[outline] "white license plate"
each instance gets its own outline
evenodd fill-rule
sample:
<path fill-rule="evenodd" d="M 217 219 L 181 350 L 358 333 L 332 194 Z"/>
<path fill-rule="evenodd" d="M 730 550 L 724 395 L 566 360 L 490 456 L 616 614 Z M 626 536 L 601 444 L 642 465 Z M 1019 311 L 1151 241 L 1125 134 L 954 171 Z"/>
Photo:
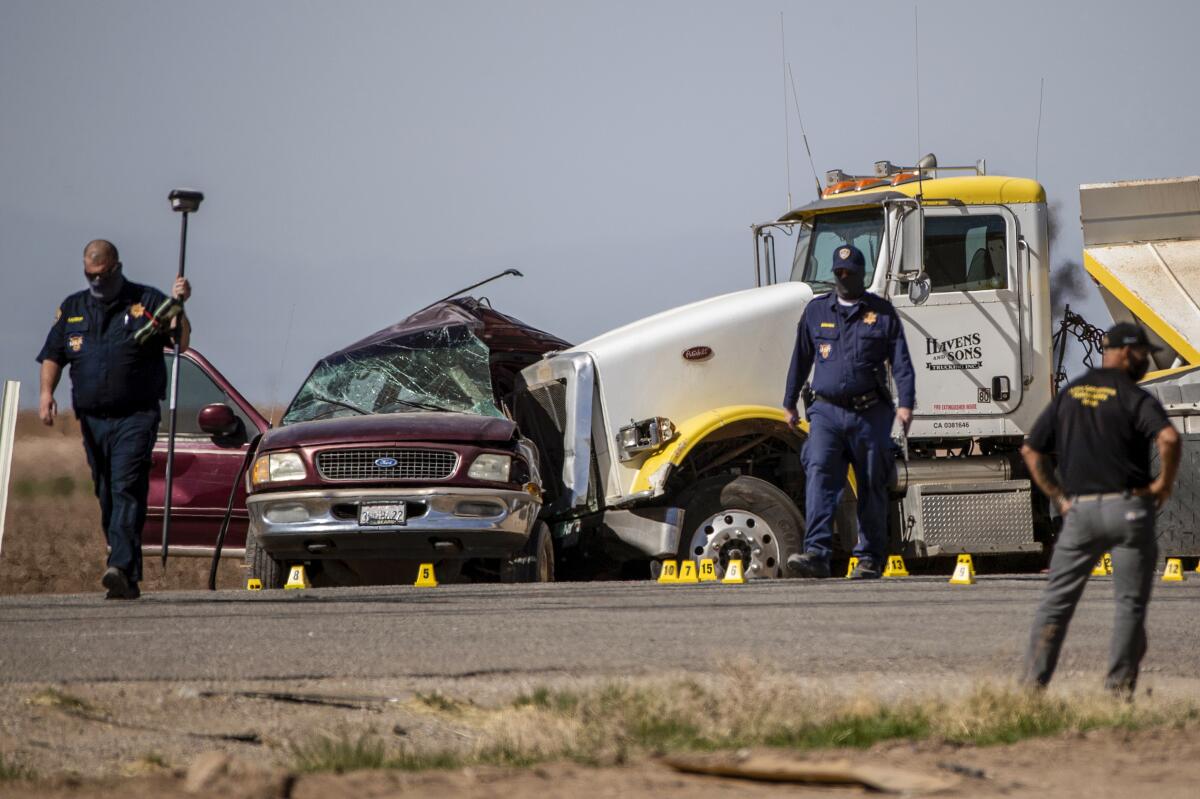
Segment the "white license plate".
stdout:
<path fill-rule="evenodd" d="M 393 526 L 406 524 L 406 502 L 377 502 L 375 503 L 362 503 L 359 508 L 359 526 Z"/>

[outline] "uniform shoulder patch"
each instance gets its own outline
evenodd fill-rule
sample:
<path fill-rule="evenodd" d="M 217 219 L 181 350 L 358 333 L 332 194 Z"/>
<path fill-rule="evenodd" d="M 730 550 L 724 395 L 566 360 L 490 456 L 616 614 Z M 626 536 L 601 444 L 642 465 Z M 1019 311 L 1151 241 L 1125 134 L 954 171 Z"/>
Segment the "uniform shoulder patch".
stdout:
<path fill-rule="evenodd" d="M 62 316 L 62 310 L 60 306 L 56 311 L 55 316 L 54 318 L 56 322 L 60 320 Z"/>

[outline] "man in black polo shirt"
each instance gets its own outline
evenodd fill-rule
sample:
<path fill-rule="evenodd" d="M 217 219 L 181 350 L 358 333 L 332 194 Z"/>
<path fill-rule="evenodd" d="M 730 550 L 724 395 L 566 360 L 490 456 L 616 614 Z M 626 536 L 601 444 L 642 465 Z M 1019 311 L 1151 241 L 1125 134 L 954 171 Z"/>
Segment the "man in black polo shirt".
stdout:
<path fill-rule="evenodd" d="M 125 280 L 116 247 L 106 240 L 91 241 L 84 250 L 84 271 L 89 288 L 66 297 L 37 359 L 41 364 L 40 416 L 43 423 L 51 426 L 58 412 L 54 394 L 64 366 L 70 365 L 73 406 L 80 424 L 110 553 L 102 580 L 109 599 L 137 599 L 142 572 L 141 536 L 147 508 L 151 461 L 167 379 L 163 350 L 175 331 L 186 349 L 190 328 L 182 314 L 162 326 L 153 316 L 166 298 L 159 290 Z M 182 302 L 190 296 L 190 286 L 184 277 L 176 280 L 172 295 Z M 157 331 L 140 345 L 135 339 L 135 334 L 150 323 Z"/>
<path fill-rule="evenodd" d="M 1117 323 L 1105 334 L 1103 364 L 1067 385 L 1037 420 L 1021 452 L 1038 486 L 1066 518 L 1051 560 L 1049 580 L 1036 615 L 1026 661 L 1024 681 L 1044 687 L 1051 679 L 1071 617 L 1096 561 L 1106 552 L 1111 552 L 1117 609 L 1105 687 L 1117 693 L 1132 694 L 1147 643 L 1145 623 L 1157 555 L 1154 516 L 1170 496 L 1180 457 L 1180 439 L 1159 401 L 1136 385 L 1149 369 L 1152 347 L 1142 329 L 1131 323 Z M 1157 446 L 1162 468 L 1157 478 L 1150 473 L 1151 443 Z M 1056 455 L 1061 483 L 1047 455 Z"/>

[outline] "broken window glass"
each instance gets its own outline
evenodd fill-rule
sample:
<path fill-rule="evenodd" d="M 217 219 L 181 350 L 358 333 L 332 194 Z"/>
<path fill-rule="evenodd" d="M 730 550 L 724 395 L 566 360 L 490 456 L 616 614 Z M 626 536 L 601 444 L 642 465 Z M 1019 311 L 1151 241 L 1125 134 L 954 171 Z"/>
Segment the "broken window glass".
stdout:
<path fill-rule="evenodd" d="M 334 356 L 319 363 L 302 386 L 281 421 L 283 425 L 326 418 L 367 414 L 448 411 L 503 417 L 496 404 L 491 381 L 488 346 L 464 326 L 449 326 L 415 333 Z"/>

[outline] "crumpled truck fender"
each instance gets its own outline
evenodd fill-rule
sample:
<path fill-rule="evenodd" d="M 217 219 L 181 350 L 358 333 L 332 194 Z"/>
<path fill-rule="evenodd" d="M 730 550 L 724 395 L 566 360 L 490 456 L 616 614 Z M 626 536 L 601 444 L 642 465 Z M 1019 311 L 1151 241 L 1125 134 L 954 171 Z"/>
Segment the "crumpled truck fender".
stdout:
<path fill-rule="evenodd" d="M 723 407 L 703 412 L 677 424 L 677 436 L 664 447 L 647 458 L 636 475 L 629 493 L 635 497 L 654 497 L 663 493 L 666 481 L 672 470 L 683 462 L 694 448 L 720 429 L 739 422 L 756 420 L 787 424 L 787 413 L 783 408 L 757 405 L 738 405 Z M 806 436 L 809 428 L 807 420 L 801 419 L 798 426 L 799 433 Z"/>

